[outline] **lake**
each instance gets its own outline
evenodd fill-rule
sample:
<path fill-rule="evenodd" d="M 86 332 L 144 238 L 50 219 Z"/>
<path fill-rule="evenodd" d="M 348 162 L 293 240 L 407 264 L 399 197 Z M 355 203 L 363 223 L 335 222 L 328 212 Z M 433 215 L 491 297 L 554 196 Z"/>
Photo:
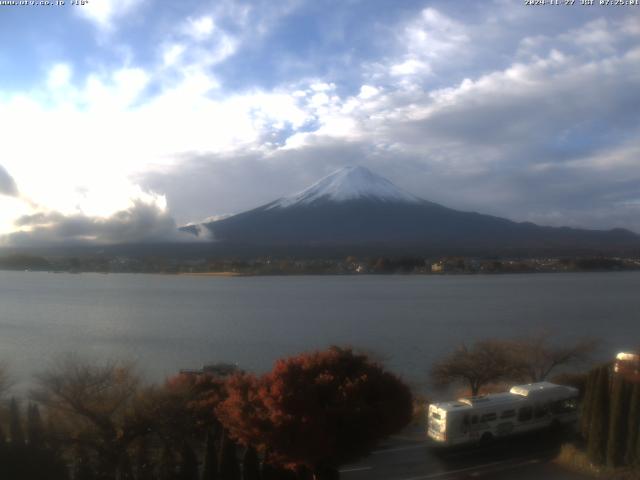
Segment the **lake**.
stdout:
<path fill-rule="evenodd" d="M 155 381 L 182 368 L 198 368 L 208 362 L 226 361 L 254 371 L 266 371 L 278 357 L 335 344 L 357 346 L 386 358 L 387 366 L 419 386 L 423 384 L 432 361 L 461 342 L 490 337 L 512 337 L 550 328 L 562 341 L 586 335 L 603 339 L 601 356 L 605 358 L 620 350 L 640 346 L 640 272 L 453 276 L 301 276 L 279 277 L 199 277 L 160 275 L 16 272 L 0 272 L 0 360 L 7 361 L 17 382 L 23 385 L 62 353 L 73 352 L 93 359 L 124 358 L 136 361 L 143 372 Z"/>

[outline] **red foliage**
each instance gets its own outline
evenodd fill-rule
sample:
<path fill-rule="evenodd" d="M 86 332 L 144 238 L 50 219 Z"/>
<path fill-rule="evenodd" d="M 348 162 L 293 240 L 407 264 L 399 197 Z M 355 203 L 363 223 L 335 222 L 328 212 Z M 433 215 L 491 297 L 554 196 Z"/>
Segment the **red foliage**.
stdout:
<path fill-rule="evenodd" d="M 328 467 L 334 468 L 368 454 L 379 440 L 401 429 L 410 421 L 412 413 L 412 397 L 409 388 L 395 376 L 369 360 L 365 355 L 356 354 L 352 350 L 333 347 L 328 350 L 304 354 L 278 361 L 271 372 L 260 378 L 246 375 L 233 377 L 227 384 L 229 396 L 217 409 L 219 419 L 232 436 L 242 443 L 267 452 L 274 462 L 293 468 L 306 467 L 314 471 Z"/>
<path fill-rule="evenodd" d="M 206 373 L 181 373 L 168 379 L 166 383 L 166 388 L 174 394 L 182 396 L 185 400 L 188 409 L 199 427 L 207 428 L 217 424 L 218 422 L 215 412 L 216 407 L 227 398 L 227 391 L 224 378 L 220 376 Z"/>

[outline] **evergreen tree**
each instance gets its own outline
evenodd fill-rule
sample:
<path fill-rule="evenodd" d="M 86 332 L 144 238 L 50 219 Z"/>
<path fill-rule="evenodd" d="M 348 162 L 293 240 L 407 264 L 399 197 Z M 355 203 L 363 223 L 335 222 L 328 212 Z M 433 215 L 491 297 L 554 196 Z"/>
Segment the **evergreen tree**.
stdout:
<path fill-rule="evenodd" d="M 189 444 L 185 442 L 181 451 L 180 474 L 179 476 L 180 480 L 198 480 L 198 461 L 196 455 L 194 451 Z"/>
<path fill-rule="evenodd" d="M 608 434 L 606 461 L 607 465 L 614 467 L 620 466 L 623 462 L 626 449 L 627 434 L 628 406 L 629 389 L 626 381 L 620 375 L 616 375 L 612 381 L 613 385 L 611 392 L 611 403 Z"/>
<path fill-rule="evenodd" d="M 594 395 L 596 381 L 598 373 L 598 369 L 592 369 L 588 374 L 585 389 L 585 394 L 582 403 L 580 422 L 580 431 L 584 439 L 587 439 L 589 432 L 589 428 L 591 419 Z"/>
<path fill-rule="evenodd" d="M 148 447 L 147 438 L 143 437 L 138 440 L 135 451 L 135 474 L 136 480 L 154 480 L 153 472 L 153 468 Z"/>
<path fill-rule="evenodd" d="M 117 480 L 134 480 L 133 470 L 132 468 L 131 459 L 128 453 L 125 452 L 122 456 L 118 465 Z"/>
<path fill-rule="evenodd" d="M 593 403 L 587 447 L 588 458 L 594 463 L 598 465 L 603 464 L 606 458 L 609 408 L 609 367 L 606 365 L 599 368 L 597 379 L 595 383 Z"/>
<path fill-rule="evenodd" d="M 171 448 L 167 445 L 165 445 L 162 450 L 159 462 L 158 469 L 158 476 L 159 480 L 176 480 L 177 476 L 176 474 L 177 466 L 175 456 Z"/>
<path fill-rule="evenodd" d="M 213 432 L 209 431 L 206 436 L 204 456 L 203 465 L 202 480 L 219 480 L 217 457 Z"/>
<path fill-rule="evenodd" d="M 627 446 L 625 454 L 625 464 L 630 465 L 634 464 L 640 457 L 636 457 L 636 452 L 640 444 L 638 440 L 640 435 L 640 383 L 635 383 L 632 388 L 629 404 L 629 409 L 627 430 L 628 434 Z"/>
<path fill-rule="evenodd" d="M 97 477 L 94 470 L 88 455 L 84 449 L 81 449 L 76 452 L 76 462 L 74 470 L 73 479 L 76 480 L 96 480 Z"/>
<path fill-rule="evenodd" d="M 29 404 L 27 412 L 27 431 L 29 446 L 35 449 L 42 449 L 44 445 L 44 429 L 38 405 L 34 404 Z"/>
<path fill-rule="evenodd" d="M 3 429 L 1 425 L 0 426 L 0 449 L 4 449 L 4 448 L 6 445 L 6 437 Z"/>
<path fill-rule="evenodd" d="M 23 446 L 25 442 L 20 413 L 18 402 L 15 398 L 11 399 L 10 407 L 9 430 L 11 441 L 12 446 Z"/>
<path fill-rule="evenodd" d="M 260 467 L 258 455 L 255 449 L 249 446 L 245 451 L 243 458 L 243 466 L 242 470 L 243 474 L 242 476 L 243 480 L 260 480 Z"/>
<path fill-rule="evenodd" d="M 218 461 L 219 466 L 220 480 L 240 480 L 240 472 L 238 462 L 236 445 L 228 436 L 228 435 L 225 431 L 222 436 Z"/>

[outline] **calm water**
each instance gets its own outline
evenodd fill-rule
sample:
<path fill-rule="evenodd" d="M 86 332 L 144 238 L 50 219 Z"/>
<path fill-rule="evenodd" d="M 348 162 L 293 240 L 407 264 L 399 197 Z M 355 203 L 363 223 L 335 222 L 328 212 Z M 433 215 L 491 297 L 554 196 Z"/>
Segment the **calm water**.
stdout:
<path fill-rule="evenodd" d="M 111 274 L 61 274 L 26 272 L 0 272 L 0 358 L 8 362 L 17 381 L 25 382 L 62 352 L 75 352 L 88 357 L 103 358 L 123 357 L 137 361 L 142 371 L 156 380 L 181 368 L 198 367 L 207 362 L 222 361 L 234 362 L 245 368 L 260 371 L 268 369 L 277 357 L 332 344 L 350 344 L 378 352 L 388 358 L 388 366 L 418 384 L 425 378 L 431 361 L 462 341 L 490 337 L 509 337 L 549 327 L 565 340 L 586 334 L 604 339 L 602 355 L 640 345 L 640 273 L 549 274 L 490 276 L 461 276 L 257 277 L 231 278 Z"/>

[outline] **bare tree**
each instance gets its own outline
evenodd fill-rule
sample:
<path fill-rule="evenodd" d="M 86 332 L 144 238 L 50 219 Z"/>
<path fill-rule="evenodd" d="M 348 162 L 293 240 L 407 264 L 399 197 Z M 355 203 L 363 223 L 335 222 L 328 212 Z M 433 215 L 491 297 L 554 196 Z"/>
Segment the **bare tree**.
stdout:
<path fill-rule="evenodd" d="M 132 441 L 146 432 L 147 427 L 135 413 L 135 404 L 142 385 L 132 365 L 124 363 L 107 363 L 103 365 L 88 364 L 75 357 L 69 356 L 56 363 L 47 371 L 37 376 L 37 387 L 32 393 L 33 399 L 45 407 L 50 418 L 54 419 L 60 441 L 73 448 L 81 448 L 94 454 L 102 478 L 115 478 L 118 465 L 126 455 L 126 450 Z"/>
<path fill-rule="evenodd" d="M 463 344 L 440 361 L 434 364 L 431 370 L 431 378 L 436 385 L 442 386 L 449 385 L 456 382 L 466 384 L 469 388 L 472 396 L 477 396 L 483 386 L 510 377 L 514 374 L 514 367 L 509 349 L 503 341 L 491 340 L 482 340 L 470 346 Z"/>
<path fill-rule="evenodd" d="M 590 359 L 597 346 L 597 341 L 593 339 L 580 339 L 572 343 L 565 343 L 553 342 L 553 337 L 550 332 L 546 331 L 540 333 L 508 342 L 514 368 L 520 372 L 519 376 L 522 381 L 537 382 L 546 380 L 552 372 L 560 368 L 579 364 Z"/>

